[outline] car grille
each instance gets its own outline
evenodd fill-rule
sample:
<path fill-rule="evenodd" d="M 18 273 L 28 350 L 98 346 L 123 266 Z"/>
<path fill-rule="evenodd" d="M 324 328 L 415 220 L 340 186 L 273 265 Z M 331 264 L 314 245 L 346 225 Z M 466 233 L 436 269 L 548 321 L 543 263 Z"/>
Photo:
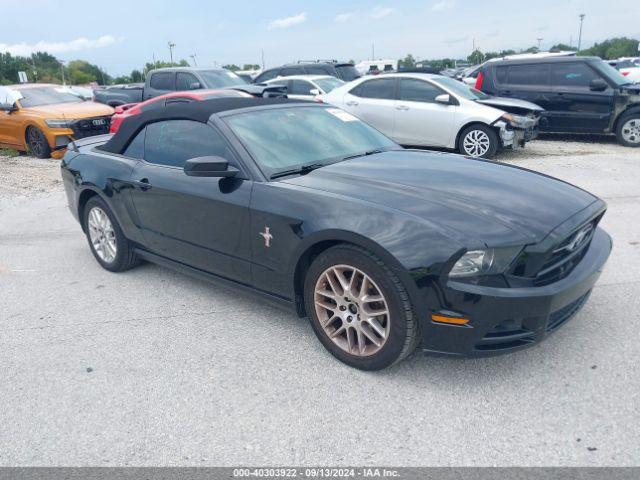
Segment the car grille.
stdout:
<path fill-rule="evenodd" d="M 539 286 L 547 285 L 566 277 L 585 256 L 597 227 L 597 219 L 585 224 L 573 232 L 565 239 L 553 248 L 548 253 L 542 265 L 534 279 L 532 284 Z"/>
<path fill-rule="evenodd" d="M 73 131 L 73 135 L 74 139 L 79 139 L 97 135 L 108 134 L 109 130 L 111 118 L 108 116 L 104 117 L 97 117 L 77 120 L 73 122 L 71 122 L 70 127 Z"/>

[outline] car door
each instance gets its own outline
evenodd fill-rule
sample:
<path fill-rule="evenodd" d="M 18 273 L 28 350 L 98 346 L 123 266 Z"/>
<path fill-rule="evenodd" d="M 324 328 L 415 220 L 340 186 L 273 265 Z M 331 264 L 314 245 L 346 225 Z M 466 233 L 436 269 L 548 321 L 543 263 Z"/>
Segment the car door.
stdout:
<path fill-rule="evenodd" d="M 174 91 L 175 91 L 175 72 L 155 72 L 151 74 L 148 88 L 144 88 L 144 98 L 145 100 Z"/>
<path fill-rule="evenodd" d="M 533 64 L 522 64 L 503 66 L 498 66 L 494 68 L 496 90 L 495 95 L 501 97 L 510 97 L 530 101 L 548 110 L 552 105 L 551 103 L 554 98 L 554 93 L 551 88 L 549 74 L 549 64 L 535 63 Z"/>
<path fill-rule="evenodd" d="M 147 247 L 151 252 L 184 264 L 237 281 L 250 282 L 249 204 L 253 181 L 239 178 L 188 177 L 183 170 L 184 163 L 191 158 L 214 155 L 227 159 L 231 164 L 243 172 L 243 168 L 232 149 L 219 131 L 210 125 L 189 120 L 168 120 L 150 124 L 138 135 L 144 135 L 144 151 L 137 156 L 143 157 L 136 165 L 131 175 L 132 191 L 132 200 L 137 218 L 137 224 L 141 230 Z"/>
<path fill-rule="evenodd" d="M 547 114 L 549 119 L 549 129 L 570 132 L 602 132 L 608 127 L 614 106 L 614 90 L 603 77 L 586 62 L 564 62 L 551 64 L 551 84 L 555 97 L 553 109 Z M 608 87 L 601 91 L 591 90 L 591 83 L 595 80 L 600 80 Z"/>
<path fill-rule="evenodd" d="M 396 92 L 396 86 L 397 80 L 393 77 L 366 80 L 355 87 L 345 94 L 341 107 L 376 128 L 389 137 L 393 139 L 394 131 Z"/>
<path fill-rule="evenodd" d="M 398 84 L 398 99 L 395 103 L 395 119 L 393 139 L 400 143 L 408 145 L 435 146 L 445 147 L 451 145 L 451 140 L 455 135 L 453 128 L 457 107 L 436 102 L 435 98 L 441 95 L 448 95 L 445 91 L 426 80 L 410 78 L 400 78 Z"/>
<path fill-rule="evenodd" d="M 288 98 L 294 99 L 309 100 L 314 100 L 314 95 L 310 92 L 316 87 L 308 81 L 299 79 L 293 79 L 288 81 L 288 89 L 287 94 Z"/>

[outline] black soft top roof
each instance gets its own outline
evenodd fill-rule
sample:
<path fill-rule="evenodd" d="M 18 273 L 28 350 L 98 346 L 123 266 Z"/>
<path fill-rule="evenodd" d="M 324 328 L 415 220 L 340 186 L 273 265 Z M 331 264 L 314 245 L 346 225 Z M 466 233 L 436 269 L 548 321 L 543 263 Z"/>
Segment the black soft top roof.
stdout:
<path fill-rule="evenodd" d="M 253 107 L 292 103 L 303 103 L 303 102 L 281 98 L 244 98 L 230 97 L 228 98 L 218 98 L 202 101 L 196 101 L 184 104 L 172 104 L 162 108 L 152 109 L 126 119 L 120 127 L 117 133 L 112 136 L 110 140 L 98 148 L 104 151 L 112 153 L 123 154 L 130 142 L 147 124 L 165 120 L 191 120 L 204 123 L 208 121 L 211 115 L 227 111 Z"/>

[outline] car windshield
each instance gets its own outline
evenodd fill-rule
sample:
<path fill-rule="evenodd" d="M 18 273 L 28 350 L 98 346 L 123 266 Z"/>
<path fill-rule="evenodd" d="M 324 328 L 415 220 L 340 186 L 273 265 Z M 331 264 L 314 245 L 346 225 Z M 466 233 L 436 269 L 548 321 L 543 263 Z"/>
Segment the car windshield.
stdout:
<path fill-rule="evenodd" d="M 323 78 L 314 80 L 315 83 L 320 87 L 323 92 L 328 93 L 332 91 L 332 90 L 345 84 L 342 80 L 334 77 L 327 77 Z"/>
<path fill-rule="evenodd" d="M 83 100 L 75 95 L 64 91 L 63 87 L 39 87 L 37 88 L 30 88 L 20 89 L 20 92 L 23 97 L 20 101 L 21 106 L 25 108 L 66 103 L 75 103 L 80 102 Z"/>
<path fill-rule="evenodd" d="M 351 156 L 379 150 L 386 150 L 400 148 L 397 144 L 376 130 L 345 111 L 336 108 L 313 106 L 297 106 L 282 108 L 257 110 L 236 114 L 226 117 L 226 122 L 251 153 L 265 175 L 269 177 L 276 173 L 313 164 L 327 165 Z"/>
<path fill-rule="evenodd" d="M 206 88 L 221 88 L 247 84 L 246 81 L 231 71 L 223 71 L 217 70 L 205 71 L 207 70 L 199 72 L 206 84 Z"/>
<path fill-rule="evenodd" d="M 593 67 L 601 73 L 605 77 L 609 80 L 615 83 L 616 86 L 628 85 L 628 84 L 632 83 L 615 68 L 607 63 L 603 61 L 596 61 L 592 63 Z"/>
<path fill-rule="evenodd" d="M 447 77 L 441 76 L 432 78 L 435 83 L 451 91 L 456 95 L 457 95 L 468 100 L 481 100 L 489 98 L 489 96 L 480 91 L 476 90 L 457 80 Z"/>

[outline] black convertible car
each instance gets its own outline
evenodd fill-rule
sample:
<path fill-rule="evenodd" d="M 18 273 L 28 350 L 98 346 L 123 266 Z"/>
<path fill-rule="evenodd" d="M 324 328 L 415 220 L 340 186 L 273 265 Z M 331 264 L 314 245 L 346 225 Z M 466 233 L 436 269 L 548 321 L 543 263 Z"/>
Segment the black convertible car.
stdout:
<path fill-rule="evenodd" d="M 293 306 L 300 316 L 308 316 L 321 343 L 340 360 L 359 369 L 382 369 L 407 356 L 417 346 L 432 352 L 470 356 L 509 352 L 537 343 L 569 319 L 583 306 L 609 255 L 612 239 L 597 225 L 605 212 L 605 203 L 588 192 L 558 180 L 520 168 L 448 154 L 403 149 L 372 128 L 340 109 L 283 99 L 228 98 L 168 106 L 126 120 L 116 135 L 81 140 L 63 157 L 62 174 L 71 212 L 79 219 L 96 260 L 109 271 L 123 271 L 146 259 L 207 278 L 223 280 Z"/>

